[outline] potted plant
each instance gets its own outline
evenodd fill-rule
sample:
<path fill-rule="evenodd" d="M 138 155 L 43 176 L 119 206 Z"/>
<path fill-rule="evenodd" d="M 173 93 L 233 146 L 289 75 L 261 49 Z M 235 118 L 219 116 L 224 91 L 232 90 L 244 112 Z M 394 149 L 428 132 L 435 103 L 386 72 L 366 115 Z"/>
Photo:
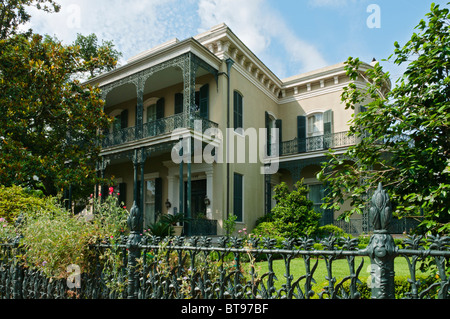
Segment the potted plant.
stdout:
<path fill-rule="evenodd" d="M 161 219 L 162 222 L 166 223 L 172 227 L 173 227 L 175 236 L 180 236 L 182 231 L 183 227 L 180 223 L 187 221 L 182 213 L 179 213 L 174 215 L 168 214 L 162 216 Z"/>

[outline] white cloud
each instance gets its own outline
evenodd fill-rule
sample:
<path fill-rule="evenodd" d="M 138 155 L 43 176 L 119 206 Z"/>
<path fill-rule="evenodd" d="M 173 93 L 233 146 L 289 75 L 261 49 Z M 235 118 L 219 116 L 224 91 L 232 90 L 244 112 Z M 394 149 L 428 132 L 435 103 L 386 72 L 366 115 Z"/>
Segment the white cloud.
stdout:
<path fill-rule="evenodd" d="M 328 65 L 327 64 L 321 53 L 312 44 L 308 43 L 297 36 L 286 24 L 284 20 L 274 8 L 270 7 L 265 0 L 199 0 L 199 6 L 198 13 L 200 20 L 200 26 L 199 31 L 203 31 L 213 26 L 223 22 L 227 24 L 240 39 L 280 77 L 289 76 L 321 67 Z M 273 46 L 277 45 L 282 46 L 276 50 L 269 46 Z M 284 64 L 279 61 L 284 59 Z M 273 52 L 277 52 L 275 56 Z"/>
<path fill-rule="evenodd" d="M 66 43 L 72 42 L 76 37 L 77 33 L 87 34 L 94 33 L 101 39 L 113 41 L 125 60 L 134 55 L 175 37 L 183 38 L 192 35 L 190 30 L 195 30 L 193 18 L 189 18 L 190 14 L 195 13 L 195 8 L 189 12 L 190 1 L 179 2 L 175 0 L 131 0 L 125 1 L 119 0 L 95 1 L 83 0 L 71 1 L 60 1 L 62 8 L 61 12 L 52 14 L 33 10 L 32 15 L 31 27 L 38 33 L 47 33 L 56 37 Z"/>
<path fill-rule="evenodd" d="M 99 39 L 112 40 L 123 54 L 122 64 L 131 57 L 175 37 L 181 40 L 195 35 L 224 21 L 250 49 L 281 78 L 327 65 L 321 53 L 312 44 L 305 41 L 292 31 L 278 11 L 269 5 L 267 0 L 124 0 L 60 0 L 62 12 L 50 14 L 32 9 L 32 19 L 30 25 L 36 33 L 54 35 L 67 44 L 75 40 L 77 33 L 87 34 L 95 33 Z"/>

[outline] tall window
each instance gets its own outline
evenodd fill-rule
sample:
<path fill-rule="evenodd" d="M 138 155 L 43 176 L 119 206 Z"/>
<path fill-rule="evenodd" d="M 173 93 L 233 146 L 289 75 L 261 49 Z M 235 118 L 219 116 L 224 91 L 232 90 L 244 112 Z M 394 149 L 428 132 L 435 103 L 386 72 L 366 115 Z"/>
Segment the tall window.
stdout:
<path fill-rule="evenodd" d="M 309 198 L 313 203 L 313 207 L 315 211 L 322 215 L 320 223 L 321 226 L 331 224 L 333 223 L 334 215 L 333 210 L 325 210 L 321 208 L 321 207 L 324 202 L 324 198 L 326 195 L 327 189 L 321 184 L 313 184 L 308 186 L 310 191 L 309 194 Z"/>
<path fill-rule="evenodd" d="M 162 178 L 155 178 L 153 179 L 149 179 L 145 180 L 144 195 L 144 227 L 148 227 L 151 224 L 156 222 L 158 218 L 162 213 Z"/>
<path fill-rule="evenodd" d="M 209 118 L 209 84 L 204 84 L 200 89 L 195 92 L 195 100 L 194 102 L 195 106 L 193 110 L 190 110 L 197 113 L 204 118 Z M 183 113 L 183 109 L 184 97 L 183 93 L 176 93 L 175 96 L 174 114 L 178 114 Z"/>
<path fill-rule="evenodd" d="M 156 104 L 151 104 L 147 109 L 147 123 L 149 123 L 156 120 L 157 118 L 156 113 L 157 115 L 156 109 L 157 111 Z"/>
<path fill-rule="evenodd" d="M 120 130 L 128 127 L 128 110 L 124 110 L 114 117 L 114 121 L 112 125 L 112 128 L 113 132 L 117 132 L 120 131 Z"/>
<path fill-rule="evenodd" d="M 308 185 L 309 189 L 309 198 L 313 203 L 314 210 L 317 212 L 322 213 L 321 205 L 323 204 L 324 192 L 324 186 L 321 184 L 314 184 L 312 185 Z"/>
<path fill-rule="evenodd" d="M 155 212 L 155 201 L 156 189 L 155 180 L 154 179 L 145 181 L 145 191 L 144 195 L 145 201 L 145 209 L 144 213 L 145 221 L 145 225 L 147 226 L 155 222 L 156 213 Z"/>
<path fill-rule="evenodd" d="M 235 173 L 234 176 L 234 191 L 233 202 L 234 214 L 237 218 L 236 221 L 238 222 L 242 222 L 243 220 L 243 175 L 242 175 Z"/>
<path fill-rule="evenodd" d="M 307 131 L 308 137 L 317 136 L 323 135 L 324 131 L 323 130 L 324 126 L 323 121 L 323 113 L 318 113 L 308 116 L 307 121 Z"/>
<path fill-rule="evenodd" d="M 243 128 L 243 99 L 242 95 L 239 92 L 235 91 L 234 92 L 234 129 Z"/>

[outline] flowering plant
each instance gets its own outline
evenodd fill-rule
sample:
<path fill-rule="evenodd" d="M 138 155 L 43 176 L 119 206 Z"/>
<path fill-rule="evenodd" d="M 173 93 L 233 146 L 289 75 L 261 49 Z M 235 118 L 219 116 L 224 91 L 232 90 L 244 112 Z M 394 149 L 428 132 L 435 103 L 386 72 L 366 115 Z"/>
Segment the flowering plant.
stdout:
<path fill-rule="evenodd" d="M 12 224 L 8 222 L 5 218 L 1 217 L 0 218 L 0 243 L 5 242 L 12 239 L 12 238 L 16 237 L 16 233 L 14 228 Z"/>

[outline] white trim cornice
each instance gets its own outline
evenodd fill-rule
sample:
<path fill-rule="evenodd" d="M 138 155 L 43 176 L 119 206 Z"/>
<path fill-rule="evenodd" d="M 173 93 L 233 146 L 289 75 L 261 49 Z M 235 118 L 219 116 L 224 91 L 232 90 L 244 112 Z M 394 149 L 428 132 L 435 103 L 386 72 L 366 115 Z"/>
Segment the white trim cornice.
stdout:
<path fill-rule="evenodd" d="M 85 82 L 86 84 L 103 86 L 117 81 L 155 66 L 170 60 L 186 53 L 191 52 L 216 69 L 219 70 L 222 61 L 205 47 L 192 37 L 185 40 L 176 42 L 171 45 L 167 46 L 155 51 L 150 50 L 148 54 L 143 54 L 132 60 L 128 63 L 109 72 L 98 76 Z"/>

